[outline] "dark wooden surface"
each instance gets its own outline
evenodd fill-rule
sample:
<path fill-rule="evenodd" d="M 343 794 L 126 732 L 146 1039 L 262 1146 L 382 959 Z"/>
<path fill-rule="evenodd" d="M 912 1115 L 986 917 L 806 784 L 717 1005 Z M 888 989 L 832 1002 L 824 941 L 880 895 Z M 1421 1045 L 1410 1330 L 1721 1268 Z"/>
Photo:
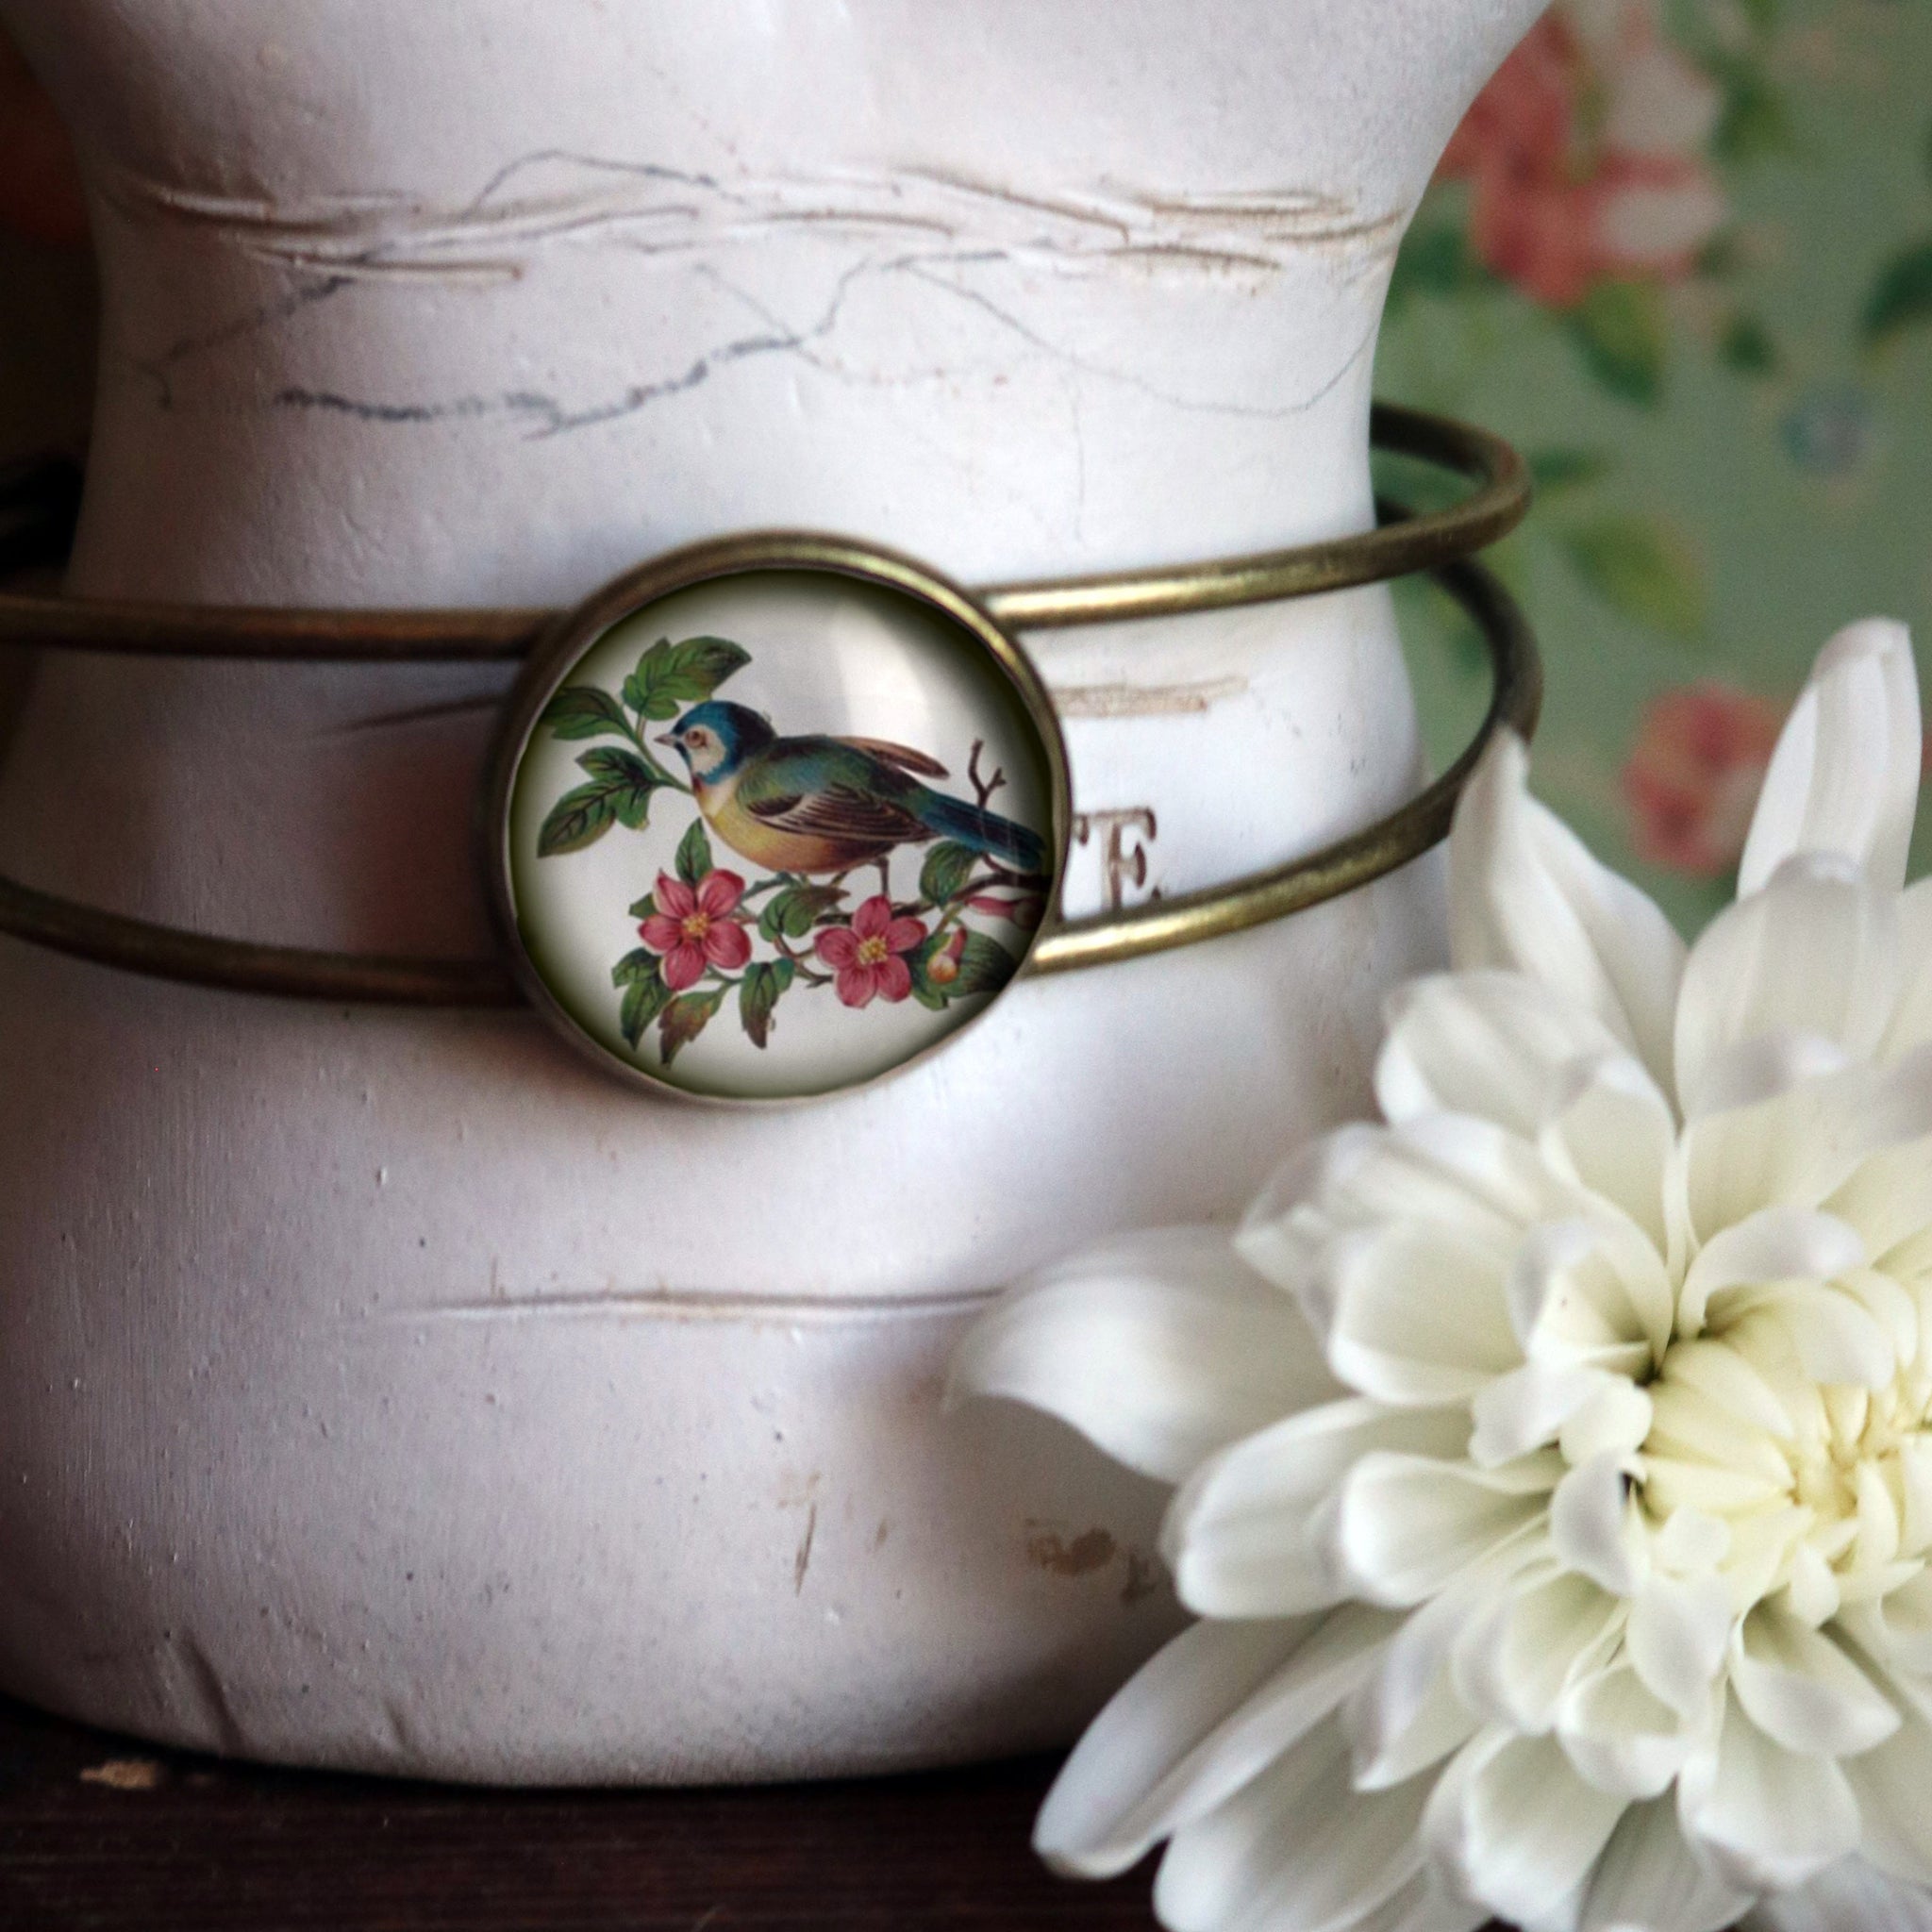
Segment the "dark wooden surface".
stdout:
<path fill-rule="evenodd" d="M 1054 1765 L 1039 1758 L 968 1772 L 749 1790 L 504 1792 L 275 1771 L 171 1752 L 65 1724 L 0 1699 L 0 1927 L 6 1932 L 1149 1932 L 1149 1870 L 1106 1886 L 1065 1884 L 1040 1869 L 1027 1845 L 1030 1824 Z"/>

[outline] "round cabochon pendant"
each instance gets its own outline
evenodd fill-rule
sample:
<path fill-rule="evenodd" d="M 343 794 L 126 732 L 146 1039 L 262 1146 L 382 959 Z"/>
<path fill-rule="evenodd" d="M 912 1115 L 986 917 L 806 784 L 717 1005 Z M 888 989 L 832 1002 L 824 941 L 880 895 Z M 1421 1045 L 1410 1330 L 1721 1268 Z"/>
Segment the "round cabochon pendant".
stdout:
<path fill-rule="evenodd" d="M 679 552 L 619 580 L 563 623 L 527 673 L 512 708 L 496 772 L 497 897 L 523 978 L 538 1004 L 579 1043 L 625 1075 L 707 1099 L 766 1102 L 860 1087 L 924 1054 L 985 1009 L 1017 974 L 1057 897 L 1070 819 L 1064 751 L 1046 691 L 1025 655 L 958 588 L 906 559 L 832 539 L 779 535 L 724 540 Z"/>

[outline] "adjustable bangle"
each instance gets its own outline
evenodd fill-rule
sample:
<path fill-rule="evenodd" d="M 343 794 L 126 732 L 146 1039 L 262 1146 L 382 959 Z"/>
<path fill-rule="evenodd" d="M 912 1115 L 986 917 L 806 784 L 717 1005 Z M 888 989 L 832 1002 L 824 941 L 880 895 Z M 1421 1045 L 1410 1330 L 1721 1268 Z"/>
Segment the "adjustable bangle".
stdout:
<path fill-rule="evenodd" d="M 0 876 L 0 932 L 101 964 L 208 987 L 337 1002 L 498 1008 L 526 998 L 613 1072 L 708 1099 L 791 1099 L 858 1085 L 928 1053 L 1015 976 L 1118 961 L 1248 929 L 1352 890 L 1408 862 L 1444 837 L 1462 783 L 1497 729 L 1533 730 L 1541 689 L 1534 640 L 1515 601 L 1468 557 L 1514 527 L 1530 501 L 1525 467 L 1501 439 L 1442 418 L 1379 405 L 1371 423 L 1374 446 L 1457 470 L 1479 487 L 1452 508 L 1418 517 L 1383 504 L 1375 530 L 1295 549 L 1163 569 L 963 591 L 907 558 L 848 541 L 786 532 L 728 538 L 676 552 L 620 579 L 575 610 L 276 610 L 156 606 L 0 593 L 0 643 L 160 656 L 318 661 L 528 660 L 507 707 L 486 789 L 486 861 L 504 945 L 500 958 L 455 960 L 334 954 L 197 934 L 87 907 Z M 1471 746 L 1435 783 L 1378 823 L 1300 859 L 1226 885 L 1071 922 L 1056 912 L 1072 819 L 1064 751 L 1048 692 L 1013 631 L 1130 621 L 1310 595 L 1427 570 L 1481 629 L 1493 667 L 1491 702 Z"/>

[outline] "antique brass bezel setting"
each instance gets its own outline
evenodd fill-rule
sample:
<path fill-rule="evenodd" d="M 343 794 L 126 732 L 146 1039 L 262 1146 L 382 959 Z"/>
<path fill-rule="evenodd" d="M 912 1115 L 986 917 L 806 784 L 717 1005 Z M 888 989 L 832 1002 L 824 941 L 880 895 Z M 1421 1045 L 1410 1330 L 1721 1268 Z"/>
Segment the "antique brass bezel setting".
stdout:
<path fill-rule="evenodd" d="M 968 593 L 908 557 L 850 540 L 815 532 L 770 531 L 738 534 L 686 546 L 626 572 L 557 622 L 532 653 L 509 695 L 486 769 L 480 823 L 486 887 L 501 950 L 524 996 L 570 1043 L 608 1072 L 639 1088 L 702 1104 L 738 1107 L 793 1105 L 877 1084 L 941 1051 L 982 1017 L 1006 991 L 994 991 L 981 1008 L 923 1047 L 878 1074 L 835 1087 L 764 1096 L 719 1094 L 682 1086 L 606 1046 L 565 1007 L 534 958 L 519 909 L 511 834 L 514 793 L 522 763 L 548 703 L 613 625 L 670 596 L 708 583 L 771 573 L 824 573 L 891 591 L 936 611 L 985 655 L 1008 684 L 1035 735 L 1047 779 L 1051 862 L 1046 905 L 1057 908 L 1064 878 L 1073 821 L 1068 758 L 1052 696 L 1027 653 Z M 1028 942 L 1020 974 L 1052 924 L 1052 913 Z"/>
<path fill-rule="evenodd" d="M 1382 503 L 1376 529 L 1289 550 L 1098 576 L 999 586 L 960 593 L 999 632 L 1149 619 L 1307 596 L 1426 571 L 1472 615 L 1483 636 L 1494 673 L 1491 704 L 1470 746 L 1433 784 L 1377 823 L 1299 859 L 1235 882 L 1066 923 L 1050 914 L 1023 968 L 1026 976 L 1117 962 L 1246 930 L 1359 887 L 1411 861 L 1445 836 L 1461 786 L 1498 730 L 1533 731 L 1541 703 L 1541 669 L 1528 623 L 1506 589 L 1470 558 L 1520 523 L 1531 500 L 1527 469 L 1510 446 L 1487 431 L 1422 412 L 1379 404 L 1371 420 L 1375 447 L 1429 461 L 1475 479 L 1479 488 L 1452 508 L 1419 517 Z M 112 603 L 0 591 L 0 643 L 157 656 L 336 662 L 482 661 L 523 658 L 558 625 L 557 612 L 518 609 L 290 611 Z M 525 994 L 504 958 L 462 960 L 340 954 L 200 934 L 109 912 L 0 876 L 0 933 L 110 967 L 203 987 L 338 1003 L 454 1008 L 513 1008 Z M 873 558 L 891 556 L 854 542 L 847 549 Z"/>

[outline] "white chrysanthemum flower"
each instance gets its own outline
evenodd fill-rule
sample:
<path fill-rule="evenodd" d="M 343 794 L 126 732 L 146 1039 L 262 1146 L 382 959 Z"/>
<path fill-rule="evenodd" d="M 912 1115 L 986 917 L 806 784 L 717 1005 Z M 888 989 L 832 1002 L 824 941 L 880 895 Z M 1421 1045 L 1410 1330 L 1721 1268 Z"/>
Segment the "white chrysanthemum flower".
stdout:
<path fill-rule="evenodd" d="M 1538 1932 L 1711 1932 L 1770 1896 L 1778 1925 L 1926 1925 L 1932 1847 L 1932 882 L 1903 890 L 1922 753 L 1917 681 L 1903 628 L 1874 621 L 1832 641 L 1784 731 L 1756 812 L 1735 903 L 1687 953 L 1657 908 L 1526 795 L 1522 744 L 1497 744 L 1462 799 L 1449 848 L 1453 970 L 1395 995 L 1374 1082 L 1387 1124 L 1345 1127 L 1289 1165 L 1241 1227 L 1136 1237 L 1055 1268 L 996 1307 L 965 1343 L 954 1387 L 1022 1399 L 1068 1419 L 1122 1461 L 1177 1485 L 1163 1536 L 1180 1598 L 1201 1620 L 1142 1669 L 1089 1730 L 1040 1815 L 1038 1848 L 1069 1873 L 1112 1874 L 1167 1839 L 1155 1904 L 1174 1932 L 1466 1932 L 1492 1913 Z"/>

